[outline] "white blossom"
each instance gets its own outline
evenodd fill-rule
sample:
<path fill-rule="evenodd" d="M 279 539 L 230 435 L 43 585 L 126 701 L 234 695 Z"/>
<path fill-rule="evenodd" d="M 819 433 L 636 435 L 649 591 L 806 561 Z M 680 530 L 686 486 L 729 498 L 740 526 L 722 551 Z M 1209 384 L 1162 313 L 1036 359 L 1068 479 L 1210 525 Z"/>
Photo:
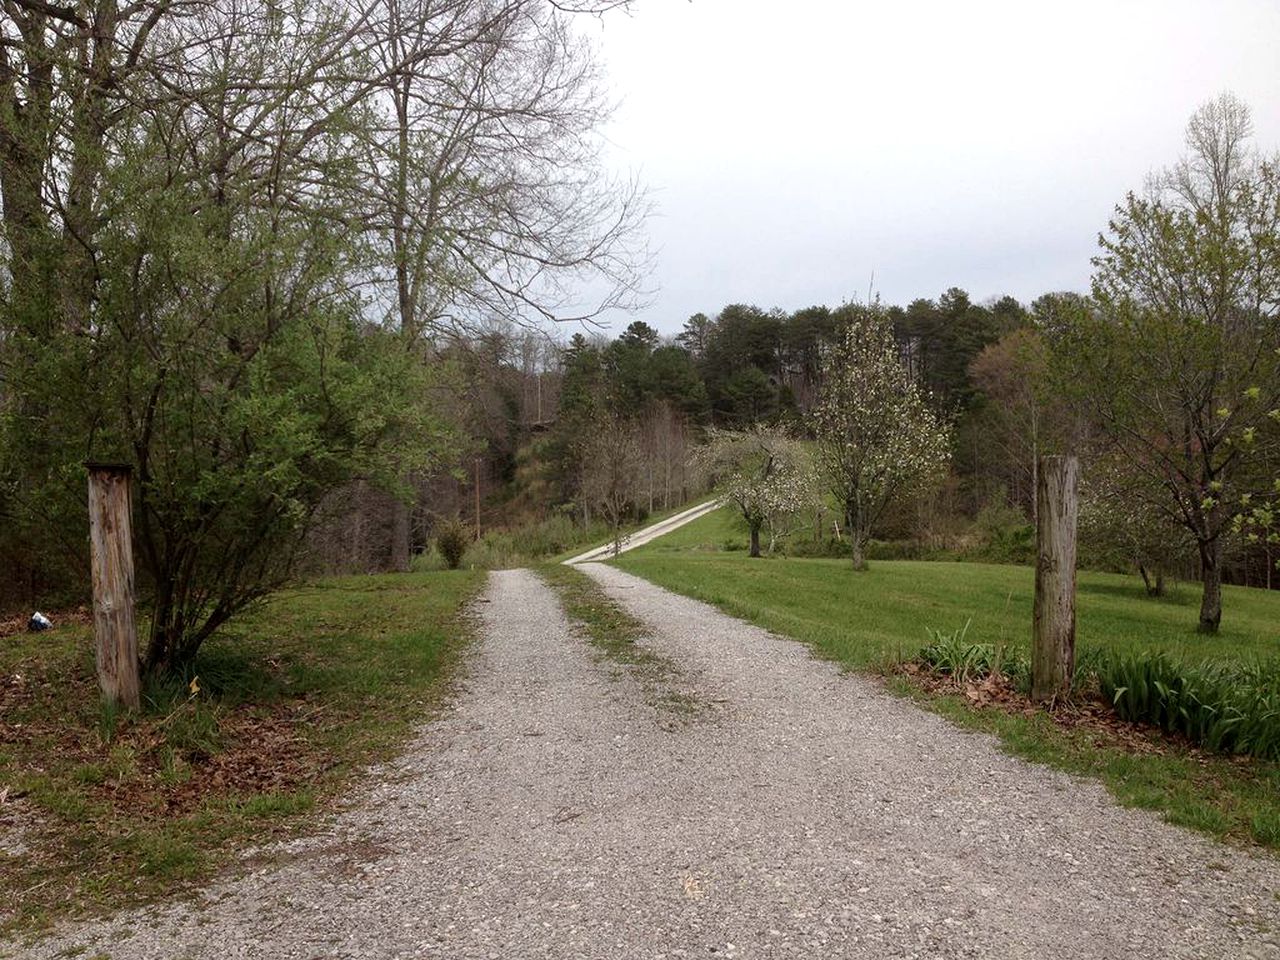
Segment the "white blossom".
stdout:
<path fill-rule="evenodd" d="M 870 307 L 856 313 L 830 362 L 811 424 L 818 442 L 820 469 L 833 494 L 844 508 L 855 550 L 855 564 L 862 565 L 861 551 L 880 515 L 897 499 L 943 478 L 950 460 L 950 436 L 947 424 L 930 408 L 900 359 L 889 319 L 880 308 Z"/>

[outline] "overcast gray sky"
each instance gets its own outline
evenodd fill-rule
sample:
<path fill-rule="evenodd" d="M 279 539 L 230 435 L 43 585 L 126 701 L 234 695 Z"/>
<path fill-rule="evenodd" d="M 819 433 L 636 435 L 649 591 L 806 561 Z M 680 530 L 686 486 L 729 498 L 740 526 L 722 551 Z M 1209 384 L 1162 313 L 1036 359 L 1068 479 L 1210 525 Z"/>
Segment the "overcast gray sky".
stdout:
<path fill-rule="evenodd" d="M 674 332 L 694 311 L 713 313 L 730 301 L 793 308 L 865 297 L 872 276 L 885 303 L 902 303 L 960 285 L 978 301 L 1007 292 L 1027 302 L 1046 290 L 1087 289 L 1090 258 L 1113 205 L 1152 170 L 1178 157 L 1187 118 L 1200 103 L 1228 89 L 1251 105 L 1261 147 L 1280 147 L 1280 0 L 1088 0 L 1056 3 L 937 0 L 854 2 L 731 0 L 638 0 L 631 16 L 610 15 L 593 28 L 619 107 L 607 131 L 611 165 L 639 173 L 657 206 L 648 231 L 657 254 L 652 305 L 638 316 L 665 332 Z M 614 333 L 632 318 L 613 317 Z"/>

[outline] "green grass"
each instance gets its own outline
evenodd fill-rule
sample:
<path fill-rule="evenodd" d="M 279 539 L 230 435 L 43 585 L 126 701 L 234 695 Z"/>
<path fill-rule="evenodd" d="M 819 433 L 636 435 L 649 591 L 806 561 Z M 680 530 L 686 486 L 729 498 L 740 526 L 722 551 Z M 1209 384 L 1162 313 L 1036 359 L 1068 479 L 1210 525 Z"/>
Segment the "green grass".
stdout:
<path fill-rule="evenodd" d="M 925 645 L 929 626 L 949 632 L 972 620 L 967 640 L 977 643 L 1003 642 L 1028 647 L 1035 572 L 1028 567 L 928 561 L 878 561 L 865 573 L 854 572 L 847 560 L 768 558 L 753 561 L 737 550 L 717 550 L 717 545 L 746 540 L 731 511 L 725 508 L 616 559 L 617 566 L 660 584 L 714 604 L 732 614 L 812 644 L 826 654 L 855 667 L 867 667 Z M 1147 599 L 1137 577 L 1081 571 L 1078 586 L 1078 645 L 1118 651 L 1159 650 L 1194 659 L 1280 656 L 1280 594 L 1240 587 L 1225 587 L 1223 628 L 1216 637 L 1195 632 L 1200 592 L 1195 584 L 1176 584 L 1167 598 Z"/>
<path fill-rule="evenodd" d="M 726 508 L 614 560 L 617 566 L 665 587 L 715 605 L 726 612 L 812 646 L 815 652 L 854 669 L 875 670 L 916 654 L 928 641 L 927 628 L 955 631 L 971 620 L 967 641 L 1028 649 L 1034 576 L 1031 568 L 971 563 L 879 561 L 867 573 L 854 573 L 847 561 L 814 559 L 749 559 L 741 548 L 746 536 L 739 521 Z M 961 723 L 999 735 L 1012 753 L 1100 779 L 1123 803 L 1160 810 L 1169 820 L 1213 834 L 1272 847 L 1280 847 L 1280 765 L 1204 755 L 1167 741 L 1158 752 L 1136 753 L 1087 731 L 1065 729 L 1046 716 L 1028 717 L 974 708 L 959 698 L 917 695 L 921 702 Z M 1218 636 L 1197 634 L 1198 585 L 1178 584 L 1167 598 L 1148 599 L 1138 578 L 1081 571 L 1078 590 L 1078 650 L 1157 651 L 1194 660 L 1247 660 L 1280 656 L 1280 596 L 1241 587 L 1225 587 L 1223 628 Z M 892 680 L 890 686 L 905 691 L 904 681 Z"/>
<path fill-rule="evenodd" d="M 287 591 L 208 641 L 193 670 L 199 693 L 191 693 L 189 678 L 148 687 L 140 715 L 106 713 L 98 701 L 89 628 L 78 626 L 9 638 L 0 647 L 0 789 L 22 797 L 0 811 L 23 822 L 26 853 L 0 857 L 0 929 L 34 929 L 62 917 L 138 903 L 211 876 L 238 849 L 306 828 L 307 815 L 349 795 L 347 785 L 370 763 L 388 757 L 438 702 L 470 631 L 461 610 L 483 584 L 483 572 L 456 572 L 330 579 Z"/>

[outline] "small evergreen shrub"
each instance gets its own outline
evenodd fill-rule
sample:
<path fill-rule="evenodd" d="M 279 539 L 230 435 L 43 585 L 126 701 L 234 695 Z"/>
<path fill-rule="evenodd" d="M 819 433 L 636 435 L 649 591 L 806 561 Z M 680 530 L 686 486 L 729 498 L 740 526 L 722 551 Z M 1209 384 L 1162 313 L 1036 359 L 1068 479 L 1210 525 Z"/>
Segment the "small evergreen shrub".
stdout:
<path fill-rule="evenodd" d="M 460 565 L 463 557 L 470 543 L 471 538 L 468 529 L 457 519 L 448 521 L 441 525 L 436 535 L 436 547 L 449 569 L 457 569 Z"/>

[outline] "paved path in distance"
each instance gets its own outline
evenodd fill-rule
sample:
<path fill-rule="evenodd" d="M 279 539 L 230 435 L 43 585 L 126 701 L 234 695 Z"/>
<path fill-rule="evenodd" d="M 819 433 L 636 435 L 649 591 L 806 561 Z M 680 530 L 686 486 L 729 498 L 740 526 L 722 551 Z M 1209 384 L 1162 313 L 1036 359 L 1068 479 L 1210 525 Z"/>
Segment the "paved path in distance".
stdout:
<path fill-rule="evenodd" d="M 696 505 L 624 537 L 618 553 L 627 552 L 694 521 L 719 508 L 722 504 L 722 500 L 714 499 Z M 578 565 L 590 562 L 606 560 L 615 555 L 613 542 L 591 549 L 563 562 L 570 565 Z"/>

